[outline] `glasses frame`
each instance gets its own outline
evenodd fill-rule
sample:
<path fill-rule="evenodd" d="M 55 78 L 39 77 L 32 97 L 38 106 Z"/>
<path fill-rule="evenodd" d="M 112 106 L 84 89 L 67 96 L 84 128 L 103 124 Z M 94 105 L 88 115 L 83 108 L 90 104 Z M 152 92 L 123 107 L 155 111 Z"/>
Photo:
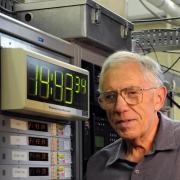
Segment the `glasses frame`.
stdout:
<path fill-rule="evenodd" d="M 113 109 L 113 108 L 115 105 L 117 101 L 118 95 L 122 95 L 121 96 L 128 105 L 136 105 L 141 103 L 142 101 L 143 103 L 143 92 L 146 91 L 156 89 L 160 87 L 143 88 L 136 86 L 131 86 L 131 87 L 123 88 L 124 89 L 111 90 L 100 93 L 100 94 L 98 98 L 98 102 L 101 108 L 105 110 L 108 110 Z M 139 94 L 141 94 L 141 100 L 137 103 L 129 103 L 126 98 L 127 97 L 123 95 L 122 92 L 129 88 L 133 88 L 133 87 L 138 88 L 139 88 Z M 117 92 L 117 96 L 115 102 L 111 103 L 111 108 L 108 108 L 108 102 L 105 102 L 105 99 L 104 102 L 101 100 L 100 100 L 103 94 L 107 93 L 109 92 Z"/>

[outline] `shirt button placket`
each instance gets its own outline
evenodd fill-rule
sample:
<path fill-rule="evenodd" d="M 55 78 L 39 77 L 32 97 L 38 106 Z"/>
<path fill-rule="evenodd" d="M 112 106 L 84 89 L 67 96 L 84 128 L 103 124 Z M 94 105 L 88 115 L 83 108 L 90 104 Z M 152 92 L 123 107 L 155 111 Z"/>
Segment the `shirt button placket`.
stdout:
<path fill-rule="evenodd" d="M 142 180 L 142 174 L 140 169 L 134 169 L 133 174 L 132 172 L 131 180 Z"/>
<path fill-rule="evenodd" d="M 139 169 L 135 169 L 134 172 L 136 174 L 140 174 L 140 170 Z"/>

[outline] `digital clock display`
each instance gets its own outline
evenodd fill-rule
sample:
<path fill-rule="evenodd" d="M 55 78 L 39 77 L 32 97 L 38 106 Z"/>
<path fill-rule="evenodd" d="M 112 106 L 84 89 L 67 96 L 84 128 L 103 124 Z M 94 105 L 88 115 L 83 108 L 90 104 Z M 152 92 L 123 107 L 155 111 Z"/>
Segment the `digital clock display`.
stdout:
<path fill-rule="evenodd" d="M 29 152 L 29 160 L 32 161 L 48 161 L 48 153 L 42 152 L 43 153 L 39 152 Z"/>
<path fill-rule="evenodd" d="M 88 120 L 89 116 L 89 72 L 86 70 L 68 63 L 62 62 L 69 57 L 65 56 L 61 56 L 62 61 L 39 53 L 19 48 L 2 48 L 1 53 L 1 109 L 3 110 L 14 111 L 20 113 L 42 116 L 55 118 L 59 119 L 63 118 L 65 120 Z M 46 125 L 41 124 L 29 123 L 29 130 L 47 131 Z M 71 60 L 75 60 L 75 58 L 70 56 Z"/>
<path fill-rule="evenodd" d="M 39 146 L 43 146 L 47 147 L 48 145 L 48 139 L 46 138 L 30 137 L 28 138 L 29 142 L 29 145 Z"/>
<path fill-rule="evenodd" d="M 40 131 L 44 132 L 48 132 L 48 125 L 44 123 L 37 122 L 33 122 L 29 121 L 28 124 L 28 130 Z"/>
<path fill-rule="evenodd" d="M 40 60 L 36 59 L 32 57 L 28 56 L 27 59 L 27 98 L 30 99 L 43 102 L 65 106 L 71 107 L 77 109 L 87 112 L 88 110 L 88 103 L 87 105 L 88 97 L 88 76 L 63 67 Z"/>
<path fill-rule="evenodd" d="M 30 167 L 29 170 L 29 176 L 48 176 L 49 174 L 49 169 L 45 167 Z"/>

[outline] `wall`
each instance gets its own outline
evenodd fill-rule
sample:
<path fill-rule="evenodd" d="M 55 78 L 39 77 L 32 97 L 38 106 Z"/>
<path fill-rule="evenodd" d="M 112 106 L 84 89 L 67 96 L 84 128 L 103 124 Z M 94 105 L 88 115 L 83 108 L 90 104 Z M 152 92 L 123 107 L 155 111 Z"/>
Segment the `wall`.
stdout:
<path fill-rule="evenodd" d="M 126 8 L 125 3 L 126 5 L 126 0 L 94 0 L 99 3 L 105 7 L 109 9 L 117 14 L 121 16 L 125 16 L 126 12 Z"/>

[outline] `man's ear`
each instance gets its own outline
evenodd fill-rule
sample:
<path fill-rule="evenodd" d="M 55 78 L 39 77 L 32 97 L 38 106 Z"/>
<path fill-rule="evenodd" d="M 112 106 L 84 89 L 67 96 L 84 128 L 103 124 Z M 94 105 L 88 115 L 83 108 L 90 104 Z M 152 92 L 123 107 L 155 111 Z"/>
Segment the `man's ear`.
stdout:
<path fill-rule="evenodd" d="M 155 110 L 158 111 L 164 106 L 165 98 L 166 100 L 167 90 L 165 86 L 161 86 L 161 87 L 155 90 L 154 103 Z"/>

